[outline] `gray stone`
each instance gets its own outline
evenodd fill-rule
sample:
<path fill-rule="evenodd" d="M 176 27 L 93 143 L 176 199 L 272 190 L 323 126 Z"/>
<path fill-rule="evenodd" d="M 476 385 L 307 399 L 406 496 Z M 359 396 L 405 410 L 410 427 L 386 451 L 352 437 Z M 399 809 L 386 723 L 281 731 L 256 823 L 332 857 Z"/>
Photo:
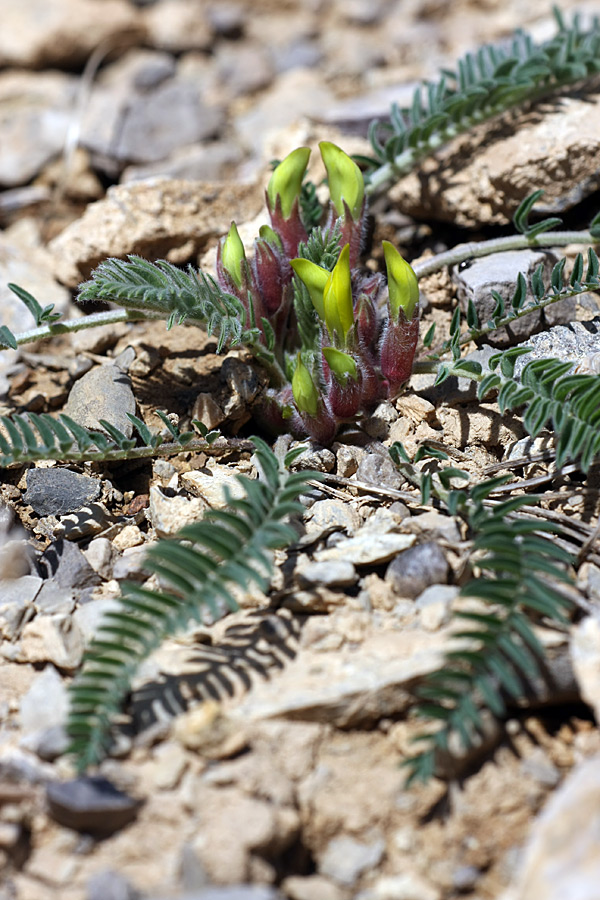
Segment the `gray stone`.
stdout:
<path fill-rule="evenodd" d="M 84 553 L 85 557 L 92 568 L 103 578 L 109 580 L 112 576 L 113 567 L 116 555 L 112 544 L 107 538 L 99 537 L 91 541 Z"/>
<path fill-rule="evenodd" d="M 412 546 L 416 539 L 415 535 L 399 534 L 395 533 L 377 534 L 368 531 L 364 534 L 362 530 L 353 537 L 339 542 L 336 546 L 315 552 L 314 558 L 318 562 L 338 560 L 348 560 L 356 566 L 376 565 L 388 561 L 401 552 Z"/>
<path fill-rule="evenodd" d="M 113 833 L 133 821 L 142 805 L 142 801 L 129 796 L 116 788 L 106 779 L 100 776 L 91 776 L 48 785 L 47 790 L 48 805 L 51 816 L 60 824 L 77 831 L 105 836 Z"/>
<path fill-rule="evenodd" d="M 118 580 L 129 579 L 141 582 L 145 581 L 149 574 L 143 568 L 147 550 L 147 546 L 136 546 L 125 550 L 120 558 L 116 560 L 113 569 L 113 578 Z"/>
<path fill-rule="evenodd" d="M 97 634 L 101 623 L 106 613 L 118 610 L 121 606 L 119 599 L 115 597 L 95 599 L 78 607 L 73 614 L 73 620 L 80 631 L 86 644 L 87 646 Z"/>
<path fill-rule="evenodd" d="M 0 76 L 0 124 L 2 131 L 2 141 L 0 145 L 0 186 L 11 187 L 26 184 L 52 159 L 62 151 L 72 113 L 71 108 L 76 89 L 76 77 L 57 72 L 46 72 L 42 74 L 26 72 L 2 72 Z M 2 37 L 7 34 L 4 21 L 0 38 L 0 61 L 2 56 Z"/>
<path fill-rule="evenodd" d="M 323 80 L 322 73 L 315 70 L 297 68 L 284 72 L 266 90 L 235 119 L 235 128 L 242 143 L 259 156 L 264 152 L 265 139 L 270 132 L 279 132 L 306 116 L 311 116 L 316 109 L 326 109 L 332 100 L 332 93 Z"/>
<path fill-rule="evenodd" d="M 39 561 L 39 571 L 47 580 L 40 592 L 58 588 L 74 590 L 92 587 L 100 583 L 100 577 L 89 564 L 85 556 L 78 546 L 70 542 L 59 539 L 47 548 Z"/>
<path fill-rule="evenodd" d="M 558 325 L 540 334 L 530 337 L 524 344 L 533 348 L 531 352 L 520 357 L 517 361 L 515 367 L 515 373 L 519 376 L 526 363 L 535 359 L 551 357 L 566 361 L 572 361 L 575 369 L 578 365 L 583 367 L 587 359 L 600 352 L 600 316 L 585 322 L 572 322 L 568 325 Z"/>
<path fill-rule="evenodd" d="M 27 490 L 24 496 L 24 501 L 33 507 L 34 511 L 40 516 L 53 515 L 59 516 L 79 509 L 87 503 L 94 500 L 99 496 L 101 489 L 101 484 L 99 480 L 73 471 L 66 468 L 52 467 L 54 468 L 35 468 L 29 470 L 26 477 L 27 485 Z"/>
<path fill-rule="evenodd" d="M 542 747 L 537 747 L 532 750 L 530 755 L 522 762 L 521 767 L 522 771 L 532 779 L 533 781 L 546 788 L 554 788 L 561 781 L 561 775 L 559 770 L 554 764 L 546 752 Z"/>
<path fill-rule="evenodd" d="M 218 49 L 215 62 L 219 76 L 229 94 L 235 98 L 267 88 L 272 82 L 275 72 L 273 64 L 267 50 L 259 44 L 249 44 L 232 46 L 224 44 Z"/>
<path fill-rule="evenodd" d="M 432 539 L 440 539 L 447 542 L 452 545 L 458 544 L 461 539 L 459 528 L 456 519 L 448 515 L 433 510 L 417 515 L 413 516 L 406 523 L 405 527 L 416 533 L 423 534 Z"/>
<path fill-rule="evenodd" d="M 210 23 L 215 34 L 221 37 L 225 37 L 231 39 L 237 39 L 241 37 L 243 33 L 247 11 L 244 6 L 236 2 L 228 2 L 228 0 L 219 0 L 219 2 L 211 4 L 206 11 L 207 18 Z"/>
<path fill-rule="evenodd" d="M 66 721 L 68 710 L 68 702 L 66 684 L 53 665 L 48 665 L 37 677 L 29 690 L 21 700 L 20 709 L 20 721 L 22 730 L 27 734 L 62 724 Z"/>
<path fill-rule="evenodd" d="M 307 532 L 306 538 L 312 542 L 316 540 L 321 539 L 334 531 L 343 531 L 350 535 L 355 534 L 362 522 L 360 515 L 354 507 L 339 500 L 328 499 L 316 501 L 304 515 Z"/>
<path fill-rule="evenodd" d="M 33 604 L 42 585 L 42 578 L 32 575 L 26 575 L 19 578 L 0 581 L 0 635 L 7 640 L 14 640 L 25 623 L 34 613 Z"/>
<path fill-rule="evenodd" d="M 359 463 L 366 456 L 366 451 L 362 448 L 349 445 L 336 443 L 332 446 L 336 454 L 337 464 L 337 474 L 342 477 L 350 477 L 357 472 Z"/>
<path fill-rule="evenodd" d="M 320 448 L 313 446 L 309 446 L 305 452 L 301 454 L 294 462 L 294 468 L 300 470 L 313 469 L 317 471 L 326 473 L 334 471 L 335 465 L 335 456 L 328 448 Z"/>
<path fill-rule="evenodd" d="M 129 882 L 121 873 L 113 870 L 106 870 L 96 874 L 90 878 L 88 883 L 86 900 L 141 900 L 141 895 Z"/>
<path fill-rule="evenodd" d="M 370 844 L 366 844 L 346 836 L 332 839 L 327 846 L 319 864 L 319 871 L 325 875 L 344 885 L 350 886 L 354 885 L 360 875 L 365 872 L 374 869 L 382 859 L 385 849 L 385 842 L 381 838 Z"/>
<path fill-rule="evenodd" d="M 551 250 L 520 250 L 499 253 L 473 260 L 468 267 L 455 269 L 453 279 L 457 285 L 459 298 L 464 310 L 469 300 L 473 302 L 481 323 L 486 323 L 491 317 L 496 302 L 490 292 L 494 289 L 504 298 L 506 311 L 510 311 L 512 298 L 519 274 L 523 273 L 529 285 L 530 279 L 535 270 L 542 264 L 544 281 L 549 282 L 550 274 L 559 257 Z M 571 298 L 552 305 L 541 312 L 534 312 L 516 320 L 509 325 L 492 332 L 487 336 L 488 342 L 499 346 L 524 340 L 535 331 L 547 326 L 570 321 L 575 317 L 576 300 Z M 534 299 L 529 287 L 525 305 Z"/>
<path fill-rule="evenodd" d="M 592 708 L 597 719 L 600 715 L 600 620 L 596 614 L 585 618 L 572 628 L 570 646 L 570 654 L 576 678 L 580 688 L 582 698 Z"/>
<path fill-rule="evenodd" d="M 223 121 L 223 116 L 217 108 L 204 105 L 201 99 L 199 88 L 182 81 L 170 81 L 139 97 L 132 102 L 115 145 L 108 151 L 118 159 L 136 163 L 149 163 L 168 157 L 176 148 L 202 141 L 217 135 Z"/>
<path fill-rule="evenodd" d="M 3 752 L 0 758 L 0 776 L 2 780 L 15 783 L 36 784 L 44 784 L 56 778 L 56 771 L 53 767 L 37 759 L 29 753 L 16 748 L 12 748 Z"/>
<path fill-rule="evenodd" d="M 223 114 L 219 107 L 204 104 L 198 79 L 179 76 L 171 56 L 160 52 L 144 50 L 134 50 L 106 67 L 92 93 L 83 118 L 81 143 L 90 153 L 95 166 L 114 176 L 128 163 L 135 164 L 155 163 L 181 148 L 186 147 L 216 136 L 223 122 Z"/>
<path fill-rule="evenodd" d="M 84 64 L 98 47 L 104 45 L 121 47 L 143 36 L 142 24 L 134 7 L 125 0 L 102 0 L 101 15 L 96 0 L 52 0 L 51 4 L 44 0 L 21 0 L 3 4 L 3 21 L 0 33 L 0 66 L 17 66 L 34 68 Z M 44 78 L 51 74 L 46 72 Z"/>
<path fill-rule="evenodd" d="M 388 453 L 383 447 L 384 452 L 370 452 L 359 464 L 356 474 L 356 480 L 370 484 L 376 485 L 382 488 L 386 487 L 395 490 L 399 490 L 405 482 Z"/>
<path fill-rule="evenodd" d="M 326 125 L 334 126 L 346 133 L 357 134 L 367 136 L 370 123 L 375 119 L 382 120 L 388 118 L 392 103 L 396 103 L 401 107 L 410 106 L 412 101 L 417 82 L 407 82 L 395 85 L 381 87 L 367 93 L 330 104 L 328 108 L 315 111 L 315 118 Z"/>
<path fill-rule="evenodd" d="M 457 586 L 435 584 L 425 589 L 416 599 L 415 606 L 420 612 L 420 623 L 423 628 L 431 632 L 436 631 L 449 622 L 451 618 L 452 605 L 460 590 Z"/>
<path fill-rule="evenodd" d="M 80 540 L 85 537 L 92 537 L 105 529 L 110 521 L 111 517 L 104 503 L 96 502 L 86 505 L 76 512 L 65 515 L 61 518 L 60 527 L 64 529 L 63 533 L 64 539 L 71 542 Z M 40 522 L 45 521 L 41 518 Z"/>
<path fill-rule="evenodd" d="M 354 565 L 348 559 L 328 562 L 316 562 L 310 563 L 297 570 L 296 575 L 298 581 L 301 586 L 349 587 L 356 583 L 358 577 Z"/>
<path fill-rule="evenodd" d="M 84 649 L 83 639 L 80 630 L 69 615 L 38 615 L 24 627 L 15 659 L 20 662 L 26 662 L 34 664 L 51 662 L 61 670 L 72 672 L 80 665 Z"/>
<path fill-rule="evenodd" d="M 463 865 L 456 868 L 452 875 L 452 885 L 454 889 L 460 892 L 468 892 L 472 890 L 476 887 L 478 881 L 481 876 L 481 870 L 477 867 L 473 865 Z"/>
<path fill-rule="evenodd" d="M 85 427 L 101 430 L 99 420 L 104 419 L 124 433 L 128 438 L 132 434 L 133 426 L 126 414 L 134 414 L 136 405 L 129 377 L 115 366 L 106 365 L 93 368 L 73 385 L 64 412 L 79 424 Z"/>
<path fill-rule="evenodd" d="M 239 885 L 217 886 L 203 888 L 193 892 L 180 895 L 178 900 L 284 900 L 283 896 L 276 888 L 265 885 L 257 885 L 241 884 Z M 152 896 L 147 900 L 167 900 L 165 896 L 160 897 Z"/>
<path fill-rule="evenodd" d="M 311 69 L 320 65 L 323 59 L 323 53 L 315 40 L 308 37 L 294 37 L 284 46 L 270 47 L 275 68 L 278 74 L 297 68 Z"/>
<path fill-rule="evenodd" d="M 199 521 L 209 506 L 206 500 L 201 497 L 188 498 L 181 496 L 169 496 L 154 484 L 150 489 L 149 511 L 150 519 L 157 535 L 161 537 L 173 536 L 184 526 Z"/>
<path fill-rule="evenodd" d="M 596 900 L 600 881 L 600 855 L 598 851 L 598 835 L 600 828 L 600 757 L 596 756 L 579 763 L 549 800 L 537 821 L 533 823 L 520 870 L 509 890 L 502 896 L 502 900 L 531 900 L 536 897 L 545 900 Z"/>
<path fill-rule="evenodd" d="M 433 542 L 427 542 L 413 547 L 400 554 L 391 562 L 386 571 L 385 580 L 390 583 L 394 591 L 404 597 L 415 598 L 431 585 L 447 582 L 449 567 L 444 555 L 438 545 Z"/>
<path fill-rule="evenodd" d="M 231 178 L 242 158 L 242 153 L 239 147 L 227 141 L 212 141 L 208 143 L 203 143 L 177 149 L 166 158 L 156 163 L 129 166 L 121 173 L 121 183 L 144 180 L 157 176 L 161 176 L 178 179 L 205 181 L 217 181 Z"/>
<path fill-rule="evenodd" d="M 0 235 L 0 306 L 2 313 L 0 324 L 5 325 L 16 333 L 34 327 L 34 319 L 26 307 L 6 285 L 15 283 L 24 288 L 40 300 L 43 304 L 54 303 L 56 310 L 63 312 L 68 308 L 70 301 L 68 292 L 52 277 L 50 256 L 43 248 L 28 240 L 20 240 L 18 235 L 13 232 Z M 9 376 L 16 370 L 20 356 L 20 350 L 1 350 L 0 355 L 0 397 L 5 396 L 10 388 Z M 0 143 L 0 186 L 8 176 L 2 157 L 3 152 L 6 152 L 7 140 L 2 124 L 1 96 L 0 99 L 0 128 L 3 132 L 3 137 Z M 40 125 L 36 124 L 36 132 Z M 19 157 L 23 151 L 19 149 Z"/>
<path fill-rule="evenodd" d="M 19 742 L 22 748 L 34 753 L 41 759 L 48 762 L 52 762 L 67 752 L 70 743 L 70 739 L 64 725 L 54 725 L 43 729 L 40 729 L 25 737 Z"/>
<path fill-rule="evenodd" d="M 380 440 L 384 440 L 388 437 L 390 426 L 398 419 L 399 415 L 398 411 L 392 402 L 387 400 L 379 403 L 369 416 L 363 421 L 363 427 L 366 433 L 371 437 Z M 382 445 L 377 446 L 382 447 Z"/>

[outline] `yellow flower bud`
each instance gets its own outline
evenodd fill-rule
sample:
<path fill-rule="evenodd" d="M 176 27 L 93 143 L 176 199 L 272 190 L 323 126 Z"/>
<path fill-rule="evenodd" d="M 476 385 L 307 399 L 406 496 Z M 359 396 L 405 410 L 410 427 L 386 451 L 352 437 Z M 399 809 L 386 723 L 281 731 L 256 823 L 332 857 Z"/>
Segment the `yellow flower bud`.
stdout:
<path fill-rule="evenodd" d="M 309 260 L 301 258 L 297 258 L 290 261 L 291 266 L 307 288 L 314 307 L 322 321 L 325 321 L 325 310 L 323 298 L 323 293 L 330 274 L 328 270 L 322 268 Z"/>
<path fill-rule="evenodd" d="M 282 215 L 285 220 L 289 218 L 295 201 L 301 191 L 302 182 L 308 163 L 311 150 L 305 146 L 293 151 L 277 166 L 272 175 L 267 188 L 267 195 L 271 209 L 275 210 L 278 196 L 280 198 Z"/>
<path fill-rule="evenodd" d="M 364 179 L 361 171 L 355 162 L 335 144 L 323 141 L 318 145 L 327 171 L 330 196 L 338 215 L 344 215 L 344 200 L 347 205 L 354 220 L 357 221 L 362 211 L 364 196 Z"/>
<path fill-rule="evenodd" d="M 283 250 L 281 239 L 271 226 L 265 224 L 259 227 L 259 234 L 260 238 L 281 250 Z"/>
<path fill-rule="evenodd" d="M 411 320 L 419 300 L 419 290 L 417 278 L 413 269 L 390 242 L 382 241 L 387 271 L 390 310 L 392 319 L 397 322 L 401 308 L 407 320 Z"/>
<path fill-rule="evenodd" d="M 325 314 L 325 322 L 332 337 L 336 331 L 340 340 L 345 340 L 348 332 L 354 323 L 354 317 L 349 256 L 349 244 L 346 244 L 342 250 L 335 266 L 328 278 L 323 293 L 323 299 Z"/>
<path fill-rule="evenodd" d="M 236 225 L 232 221 L 230 229 L 223 244 L 221 258 L 223 267 L 239 289 L 242 285 L 242 275 L 241 266 L 246 257 L 244 247 L 238 232 Z"/>
<path fill-rule="evenodd" d="M 306 413 L 311 416 L 316 416 L 318 411 L 319 403 L 319 393 L 313 381 L 309 371 L 302 361 L 299 353 L 298 355 L 296 368 L 292 380 L 292 388 L 293 396 L 299 411 Z"/>
<path fill-rule="evenodd" d="M 349 355 L 332 347 L 327 347 L 323 349 L 323 354 L 328 364 L 331 371 L 339 382 L 345 385 L 350 379 L 354 381 L 358 381 L 358 371 L 355 360 Z"/>

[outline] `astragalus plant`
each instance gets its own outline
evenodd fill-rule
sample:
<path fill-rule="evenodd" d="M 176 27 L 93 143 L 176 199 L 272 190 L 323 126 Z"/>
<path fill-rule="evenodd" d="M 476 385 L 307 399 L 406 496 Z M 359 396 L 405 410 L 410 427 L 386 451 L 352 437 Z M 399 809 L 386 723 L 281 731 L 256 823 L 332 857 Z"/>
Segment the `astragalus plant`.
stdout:
<path fill-rule="evenodd" d="M 164 315 L 172 322 L 199 322 L 219 337 L 219 346 L 246 346 L 263 369 L 266 385 L 254 416 L 273 432 L 288 432 L 327 443 L 333 439 L 340 425 L 370 412 L 379 400 L 395 397 L 410 375 L 418 336 L 419 294 L 415 273 L 390 243 L 383 242 L 388 277 L 365 270 L 359 264 L 367 206 L 363 176 L 357 164 L 336 145 L 324 141 L 319 145 L 328 176 L 329 200 L 322 209 L 312 183 L 303 184 L 311 150 L 305 147 L 297 148 L 275 167 L 265 192 L 270 225 L 262 226 L 250 253 L 245 250 L 235 222 L 218 246 L 216 279 L 202 272 L 183 272 L 163 261 L 154 265 L 133 256 L 126 262 L 112 259 L 102 263 L 80 290 L 80 300 L 110 300 L 130 309 Z"/>

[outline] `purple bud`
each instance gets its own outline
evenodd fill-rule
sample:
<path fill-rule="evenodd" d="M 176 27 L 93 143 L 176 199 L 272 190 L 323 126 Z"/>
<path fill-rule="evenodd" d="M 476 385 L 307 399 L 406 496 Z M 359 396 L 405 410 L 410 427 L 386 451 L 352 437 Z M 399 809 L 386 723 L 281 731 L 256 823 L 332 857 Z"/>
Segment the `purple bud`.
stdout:
<path fill-rule="evenodd" d="M 418 306 L 415 314 L 411 320 L 407 321 L 401 309 L 397 323 L 388 319 L 380 345 L 379 354 L 382 375 L 389 382 L 389 395 L 391 399 L 396 396 L 400 388 L 408 379 L 411 375 L 419 330 Z"/>
<path fill-rule="evenodd" d="M 288 219 L 284 218 L 281 206 L 281 197 L 277 195 L 275 207 L 272 206 L 267 195 L 267 204 L 273 229 L 280 237 L 286 256 L 290 259 L 297 257 L 299 244 L 307 241 L 307 233 L 300 217 L 298 198 L 294 201 Z"/>
<path fill-rule="evenodd" d="M 367 350 L 371 350 L 376 340 L 379 324 L 377 310 L 373 299 L 362 290 L 357 299 L 354 312 L 359 345 Z"/>
<path fill-rule="evenodd" d="M 311 416 L 302 412 L 300 415 L 305 435 L 297 434 L 304 437 L 307 433 L 311 439 L 318 443 L 326 446 L 332 442 L 337 432 L 338 424 L 325 404 L 321 403 L 320 408 L 316 416 Z"/>
<path fill-rule="evenodd" d="M 254 281 L 263 300 L 267 314 L 274 314 L 281 308 L 285 287 L 291 280 L 291 270 L 277 250 L 272 245 L 261 239 L 255 242 L 255 252 L 252 267 Z"/>
<path fill-rule="evenodd" d="M 328 389 L 328 398 L 330 407 L 333 414 L 336 418 L 341 419 L 349 418 L 355 416 L 359 409 L 362 401 L 362 378 L 359 371 L 359 376 L 357 380 L 349 379 L 344 386 L 333 376 L 331 380 Z"/>

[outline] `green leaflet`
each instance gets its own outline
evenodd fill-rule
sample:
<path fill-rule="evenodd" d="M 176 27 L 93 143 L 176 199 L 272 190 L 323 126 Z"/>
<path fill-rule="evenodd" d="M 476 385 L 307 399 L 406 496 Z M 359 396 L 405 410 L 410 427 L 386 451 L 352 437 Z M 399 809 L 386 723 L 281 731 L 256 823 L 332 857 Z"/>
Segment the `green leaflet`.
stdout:
<path fill-rule="evenodd" d="M 582 31 L 578 18 L 574 18 L 572 27 L 568 28 L 556 9 L 557 31 L 551 40 L 536 44 L 525 32 L 518 32 L 508 46 L 485 46 L 459 60 L 455 69 L 445 71 L 437 82 L 426 83 L 415 90 L 411 106 L 403 109 L 393 104 L 389 123 L 372 122 L 368 132 L 374 157 L 361 157 L 360 162 L 366 164 L 367 191 L 372 194 L 384 190 L 392 182 L 406 174 L 445 143 L 479 123 L 489 120 L 510 109 L 553 93 L 564 86 L 593 77 L 600 69 L 600 23 L 597 16 L 588 31 Z M 519 218 L 519 224 L 528 231 L 526 208 Z M 536 226 L 532 226 L 531 234 L 536 233 Z"/>
<path fill-rule="evenodd" d="M 560 528 L 536 518 L 513 514 L 537 499 L 530 496 L 520 496 L 492 505 L 486 503 L 489 494 L 507 480 L 507 476 L 500 476 L 478 484 L 475 488 L 447 491 L 450 477 L 456 478 L 461 470 L 440 471 L 435 475 L 418 473 L 401 445 L 395 443 L 390 450 L 392 457 L 405 476 L 414 483 L 423 484 L 455 514 L 461 515 L 468 525 L 480 574 L 466 583 L 460 591 L 460 598 L 475 598 L 480 601 L 479 607 L 454 612 L 456 645 L 448 652 L 443 666 L 426 678 L 416 692 L 415 715 L 438 722 L 438 729 L 421 734 L 414 740 L 419 751 L 402 761 L 407 770 L 407 783 L 429 780 L 448 753 L 456 752 L 456 741 L 467 751 L 485 730 L 485 709 L 497 717 L 505 716 L 508 701 L 517 701 L 524 695 L 528 681 L 540 674 L 544 651 L 532 628 L 536 615 L 551 621 L 563 623 L 572 603 L 556 586 L 571 581 L 567 569 L 572 557 L 543 532 L 560 533 Z M 419 456 L 427 456 L 427 447 Z"/>
<path fill-rule="evenodd" d="M 227 509 L 208 511 L 200 522 L 183 528 L 173 539 L 160 541 L 147 552 L 144 569 L 160 576 L 165 590 L 151 591 L 132 583 L 123 584 L 120 609 L 106 615 L 84 658 L 83 667 L 70 689 L 71 709 L 68 724 L 72 752 L 80 771 L 98 762 L 109 748 L 111 722 L 119 710 L 138 666 L 168 636 L 185 627 L 192 620 L 202 620 L 207 610 L 216 618 L 225 610 L 238 608 L 230 589 L 234 586 L 245 587 L 251 580 L 266 591 L 272 570 L 270 551 L 288 544 L 296 535 L 285 519 L 303 509 L 297 498 L 308 489 L 308 482 L 319 478 L 319 474 L 311 471 L 290 473 L 287 468 L 301 450 L 291 451 L 281 463 L 262 440 L 254 437 L 260 480 L 236 476 L 245 489 L 245 496 L 235 500 L 226 488 Z"/>
<path fill-rule="evenodd" d="M 161 435 L 152 433 L 144 423 L 135 416 L 128 414 L 141 443 L 134 438 L 129 438 L 114 426 L 102 420 L 98 423 L 105 431 L 84 428 L 62 413 L 56 418 L 48 414 L 37 414 L 32 412 L 24 415 L 0 416 L 2 427 L 0 434 L 0 469 L 18 463 L 25 463 L 47 459 L 54 459 L 62 461 L 108 461 L 168 455 L 191 449 L 200 449 L 215 440 L 216 432 L 208 433 L 205 427 L 203 438 L 196 438 L 194 432 L 181 432 L 168 422 L 172 440 L 165 444 Z"/>

